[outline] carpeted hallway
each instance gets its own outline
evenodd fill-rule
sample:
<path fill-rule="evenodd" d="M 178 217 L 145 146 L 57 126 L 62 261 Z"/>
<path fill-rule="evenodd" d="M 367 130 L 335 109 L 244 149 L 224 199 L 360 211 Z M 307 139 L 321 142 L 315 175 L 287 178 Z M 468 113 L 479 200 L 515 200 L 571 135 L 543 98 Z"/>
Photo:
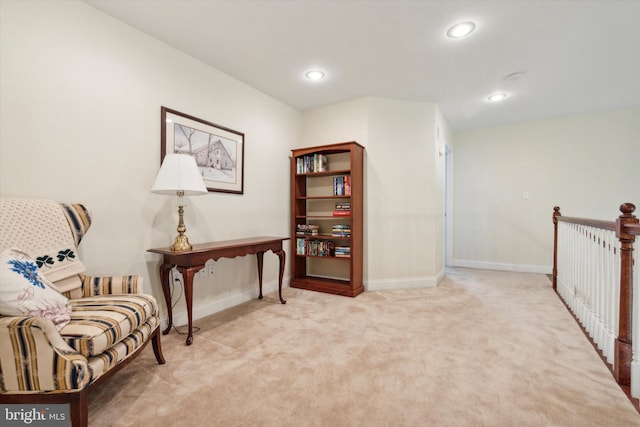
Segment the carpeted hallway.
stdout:
<path fill-rule="evenodd" d="M 288 304 L 282 306 L 274 293 L 194 323 L 201 328 L 190 347 L 184 345 L 184 336 L 173 331 L 162 339 L 167 365 L 157 365 L 150 347 L 144 354 L 90 395 L 90 426 L 172 426 L 640 426 L 640 415 L 628 400 L 551 287 L 546 275 L 453 268 L 437 288 L 366 292 L 355 299 L 287 288 L 283 291 Z"/>

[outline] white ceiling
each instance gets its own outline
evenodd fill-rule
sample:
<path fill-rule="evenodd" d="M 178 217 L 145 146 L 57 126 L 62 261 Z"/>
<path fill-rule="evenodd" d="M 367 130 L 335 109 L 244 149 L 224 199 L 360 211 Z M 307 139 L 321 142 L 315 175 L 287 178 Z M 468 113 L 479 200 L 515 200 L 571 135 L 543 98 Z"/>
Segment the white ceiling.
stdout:
<path fill-rule="evenodd" d="M 436 103 L 455 131 L 465 130 L 584 112 L 602 111 L 640 105 L 640 0 L 427 1 L 340 0 L 222 0 L 84 0 L 89 4 L 126 23 L 301 111 L 365 96 L 371 96 Z M 465 20 L 476 21 L 476 31 L 465 39 L 451 40 L 444 35 L 450 25 Z M 307 82 L 302 75 L 310 68 L 321 68 L 328 77 L 317 83 Z M 508 92 L 509 98 L 500 103 L 488 103 L 485 97 L 497 91 Z M 506 81 L 504 77 L 519 70 L 526 75 L 518 81 Z"/>

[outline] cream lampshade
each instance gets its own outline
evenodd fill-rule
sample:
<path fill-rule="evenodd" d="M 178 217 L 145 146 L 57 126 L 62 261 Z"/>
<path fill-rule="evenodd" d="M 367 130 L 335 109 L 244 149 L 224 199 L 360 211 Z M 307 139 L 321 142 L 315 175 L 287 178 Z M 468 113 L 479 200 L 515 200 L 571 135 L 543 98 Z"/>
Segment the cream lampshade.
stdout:
<path fill-rule="evenodd" d="M 200 195 L 208 192 L 194 158 L 190 155 L 182 154 L 167 154 L 164 159 L 152 187 L 151 191 L 158 194 L 171 195 L 176 194 L 179 199 L 179 223 L 177 228 L 178 234 L 175 239 L 174 244 L 170 247 L 174 251 L 186 251 L 192 248 L 185 233 L 186 229 L 183 221 L 184 207 L 182 199 L 184 195 Z"/>

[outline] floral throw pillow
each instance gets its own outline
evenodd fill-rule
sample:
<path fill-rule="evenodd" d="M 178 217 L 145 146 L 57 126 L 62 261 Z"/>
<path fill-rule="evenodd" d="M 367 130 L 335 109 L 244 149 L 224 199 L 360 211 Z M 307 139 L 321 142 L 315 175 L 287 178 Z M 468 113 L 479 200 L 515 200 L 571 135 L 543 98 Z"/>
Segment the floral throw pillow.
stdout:
<path fill-rule="evenodd" d="M 26 254 L 16 249 L 8 249 L 0 253 L 0 315 L 9 316 L 21 316 L 44 317 L 51 320 L 59 331 L 70 321 L 71 311 L 71 306 L 68 299 L 56 290 L 54 286 L 39 272 L 37 263 Z"/>

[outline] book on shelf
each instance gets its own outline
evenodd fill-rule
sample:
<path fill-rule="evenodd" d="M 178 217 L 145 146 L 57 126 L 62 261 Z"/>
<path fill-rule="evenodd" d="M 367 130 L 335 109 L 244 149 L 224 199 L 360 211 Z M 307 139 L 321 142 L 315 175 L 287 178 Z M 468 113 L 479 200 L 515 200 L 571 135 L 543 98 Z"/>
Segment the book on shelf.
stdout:
<path fill-rule="evenodd" d="M 319 233 L 319 226 L 317 225 L 305 224 L 297 224 L 296 227 L 296 235 L 317 236 Z"/>
<path fill-rule="evenodd" d="M 296 157 L 296 172 L 299 174 L 309 173 L 322 172 L 328 171 L 328 163 L 329 165 L 328 157 L 325 155 L 314 153 L 316 154 L 307 155 L 300 157 Z"/>
<path fill-rule="evenodd" d="M 347 246 L 336 246 L 334 249 L 335 257 L 342 257 L 346 258 L 350 257 L 351 253 L 351 248 Z"/>
<path fill-rule="evenodd" d="M 347 202 L 339 202 L 335 203 L 335 208 L 333 212 L 333 216 L 350 216 L 351 214 L 351 204 L 348 200 Z"/>
<path fill-rule="evenodd" d="M 333 188 L 334 196 L 351 196 L 351 177 L 348 175 L 344 175 L 342 176 L 337 176 L 333 178 Z"/>
<path fill-rule="evenodd" d="M 332 226 L 332 236 L 339 237 L 350 237 L 351 235 L 351 226 L 348 224 L 336 224 Z"/>
<path fill-rule="evenodd" d="M 305 253 L 305 243 L 306 239 L 305 239 L 300 238 L 296 239 L 296 254 L 299 255 L 304 255 Z"/>

